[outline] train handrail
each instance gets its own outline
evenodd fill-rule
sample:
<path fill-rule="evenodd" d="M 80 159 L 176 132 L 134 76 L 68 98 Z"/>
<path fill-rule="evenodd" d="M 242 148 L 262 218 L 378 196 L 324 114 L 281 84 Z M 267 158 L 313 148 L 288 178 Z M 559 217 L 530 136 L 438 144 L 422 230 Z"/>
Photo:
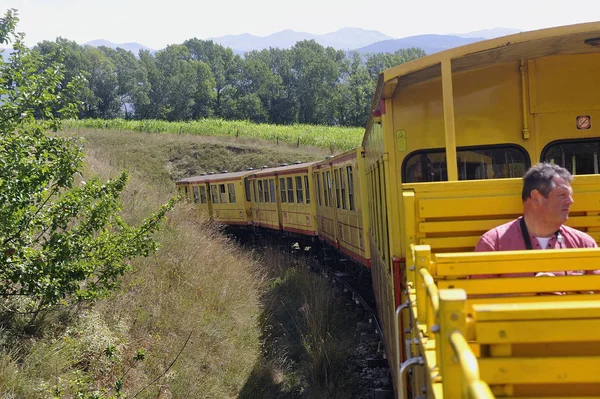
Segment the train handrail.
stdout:
<path fill-rule="evenodd" d="M 404 379 L 401 371 L 402 369 L 402 365 L 400 361 L 400 337 L 403 333 L 403 331 L 400 331 L 400 324 L 401 312 L 405 309 L 410 308 L 411 304 L 410 300 L 408 300 L 396 308 L 395 329 L 396 327 L 395 342 L 396 350 L 395 350 L 397 366 L 396 365 L 397 375 L 397 380 L 399 385 L 404 381 Z M 402 392 L 402 394 L 398 394 L 403 396 L 403 387 L 398 386 L 398 392 Z"/>
<path fill-rule="evenodd" d="M 495 399 L 489 387 L 484 381 L 480 380 L 479 368 L 477 359 L 464 336 L 458 331 L 454 331 L 449 335 L 449 340 L 461 370 L 463 384 L 466 385 L 467 397 L 475 399 Z"/>
<path fill-rule="evenodd" d="M 463 335 L 460 332 L 456 331 L 451 334 L 449 338 L 451 346 L 452 347 L 457 358 L 457 360 L 461 367 L 463 378 L 469 383 L 475 380 L 479 380 L 480 375 L 478 363 L 476 358 Z"/>
<path fill-rule="evenodd" d="M 419 272 L 423 280 L 427 293 L 429 299 L 432 307 L 434 317 L 436 320 L 439 313 L 439 294 L 437 286 L 433 278 L 427 269 L 421 268 Z"/>

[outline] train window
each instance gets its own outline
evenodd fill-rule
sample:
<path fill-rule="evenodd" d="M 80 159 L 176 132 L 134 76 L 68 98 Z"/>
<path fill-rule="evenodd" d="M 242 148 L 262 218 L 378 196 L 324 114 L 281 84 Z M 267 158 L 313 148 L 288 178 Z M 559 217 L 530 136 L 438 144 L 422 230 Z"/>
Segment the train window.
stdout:
<path fill-rule="evenodd" d="M 294 194 L 293 181 L 291 177 L 288 177 L 287 180 L 288 198 L 288 202 L 290 203 L 294 203 Z"/>
<path fill-rule="evenodd" d="M 278 181 L 280 181 L 280 190 L 281 202 L 283 203 L 287 202 L 286 180 L 285 178 L 282 178 Z"/>
<path fill-rule="evenodd" d="M 258 180 L 258 192 L 259 202 L 264 202 L 263 193 L 263 184 L 262 180 Z"/>
<path fill-rule="evenodd" d="M 347 169 L 348 185 L 349 210 L 355 210 L 354 195 L 354 185 L 352 171 L 352 166 L 347 166 L 346 171 Z"/>
<path fill-rule="evenodd" d="M 220 203 L 227 203 L 227 197 L 226 193 L 225 184 L 219 184 Z"/>
<path fill-rule="evenodd" d="M 340 169 L 340 179 L 341 193 L 342 207 L 343 209 L 347 209 L 346 193 L 346 176 L 343 169 Z"/>
<path fill-rule="evenodd" d="M 329 206 L 328 197 L 327 184 L 326 177 L 326 173 L 324 172 L 322 173 L 323 187 L 323 191 L 325 206 Z"/>
<path fill-rule="evenodd" d="M 315 174 L 313 174 L 314 179 L 314 183 L 313 183 L 316 187 L 317 205 L 322 206 L 321 190 L 320 179 L 319 174 L 317 173 Z"/>
<path fill-rule="evenodd" d="M 270 202 L 269 188 L 269 184 L 268 179 L 264 179 L 266 180 L 263 180 L 264 199 L 265 204 L 266 203 Z"/>
<path fill-rule="evenodd" d="M 332 188 L 331 172 L 327 170 L 326 174 L 326 178 L 327 184 L 326 183 L 328 202 L 328 206 L 333 207 Z"/>
<path fill-rule="evenodd" d="M 336 207 L 340 209 L 341 204 L 340 193 L 340 176 L 339 169 L 335 169 L 334 172 L 334 180 L 336 195 Z"/>
<path fill-rule="evenodd" d="M 304 178 L 306 198 L 306 204 L 310 204 L 311 200 L 310 199 L 310 195 L 309 180 L 307 175 L 305 175 Z"/>
<path fill-rule="evenodd" d="M 375 204 L 376 204 L 375 199 L 376 194 L 368 196 L 370 209 L 370 231 L 372 236 L 376 241 L 376 235 L 377 231 L 376 224 L 376 216 L 375 218 L 376 213 Z M 375 190 L 374 174 L 372 169 L 368 175 L 368 179 L 370 184 L 372 193 L 377 193 Z"/>
<path fill-rule="evenodd" d="M 572 175 L 599 174 L 600 164 L 599 166 L 600 143 L 600 138 L 593 139 L 584 139 L 562 140 L 549 143 L 543 150 L 540 158 L 544 162 L 554 163 L 567 169 Z"/>
<path fill-rule="evenodd" d="M 235 189 L 235 185 L 232 183 L 228 183 L 228 187 L 229 202 L 232 203 L 236 203 Z"/>
<path fill-rule="evenodd" d="M 192 189 L 193 189 L 194 203 L 198 203 L 199 199 L 198 186 L 193 186 Z"/>
<path fill-rule="evenodd" d="M 211 185 L 212 203 L 215 204 L 219 203 L 219 198 L 218 194 L 217 187 L 216 185 Z"/>
<path fill-rule="evenodd" d="M 274 179 L 270 179 L 269 181 L 270 193 L 270 202 L 275 203 L 276 203 L 276 198 L 275 183 Z"/>
<path fill-rule="evenodd" d="M 254 180 L 252 186 L 253 186 L 253 190 L 254 202 L 258 202 L 257 193 L 257 182 L 258 181 Z"/>
<path fill-rule="evenodd" d="M 527 153 L 522 147 L 515 145 L 493 145 L 495 146 L 472 147 L 457 147 L 457 157 L 458 179 L 464 180 L 495 179 L 521 177 L 530 166 L 530 160 Z M 447 180 L 447 170 L 445 149 L 428 149 L 413 152 L 406 157 L 402 166 L 402 182 L 424 182 L 443 181 Z"/>
<path fill-rule="evenodd" d="M 301 176 L 297 176 L 295 177 L 296 195 L 297 199 L 297 203 L 303 203 L 303 193 L 302 182 L 302 178 Z"/>
<path fill-rule="evenodd" d="M 189 190 L 187 186 L 185 186 L 184 188 L 185 194 L 185 198 L 187 202 L 189 200 L 188 196 L 188 192 Z"/>
<path fill-rule="evenodd" d="M 200 202 L 203 204 L 207 203 L 206 187 L 204 186 L 200 186 L 199 189 L 200 198 Z"/>
<path fill-rule="evenodd" d="M 245 189 L 246 201 L 250 202 L 251 201 L 250 184 L 249 180 L 250 179 L 246 178 L 244 180 Z"/>

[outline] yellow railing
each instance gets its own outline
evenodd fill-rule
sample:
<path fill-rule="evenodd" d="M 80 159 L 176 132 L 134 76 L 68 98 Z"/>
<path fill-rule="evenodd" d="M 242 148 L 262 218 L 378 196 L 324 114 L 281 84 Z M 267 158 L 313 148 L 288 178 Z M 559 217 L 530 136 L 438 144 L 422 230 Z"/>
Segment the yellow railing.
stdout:
<path fill-rule="evenodd" d="M 488 385 L 484 382 L 480 380 L 479 367 L 477 359 L 465 338 L 460 332 L 454 331 L 450 336 L 450 343 L 461 369 L 463 390 L 463 396 L 474 399 L 493 399 L 494 397 Z"/>
<path fill-rule="evenodd" d="M 429 375 L 427 379 L 431 396 L 433 391 L 442 392 L 444 398 L 494 399 L 494 397 L 488 385 L 480 379 L 478 362 L 465 337 L 466 329 L 465 310 L 466 293 L 462 290 L 439 290 L 430 271 L 431 263 L 430 252 L 417 249 L 413 252 L 413 278 L 416 294 L 416 303 L 406 303 L 398 307 L 396 313 L 396 321 L 399 326 L 402 309 L 409 309 L 413 320 L 412 333 L 413 342 L 418 342 L 419 353 L 413 353 L 413 357 L 398 365 L 397 380 L 403 386 L 406 369 L 416 365 L 425 365 Z M 435 350 L 435 358 L 426 356 L 426 341 L 435 340 L 435 345 L 428 344 L 429 351 Z M 404 398 L 405 387 L 399 387 L 398 398 Z M 441 378 L 433 378 L 435 369 L 440 373 Z M 441 384 L 442 389 L 434 389 L 434 384 Z M 396 345 L 400 344 L 400 337 L 396 337 Z M 404 332 L 397 330 L 403 337 Z"/>

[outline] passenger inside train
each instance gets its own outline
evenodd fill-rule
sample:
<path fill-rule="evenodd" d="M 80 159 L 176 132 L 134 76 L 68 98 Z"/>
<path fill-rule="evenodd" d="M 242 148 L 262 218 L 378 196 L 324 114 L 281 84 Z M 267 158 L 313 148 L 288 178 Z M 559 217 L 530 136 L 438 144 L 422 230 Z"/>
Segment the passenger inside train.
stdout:
<path fill-rule="evenodd" d="M 522 216 L 510 222 L 497 227 L 485 233 L 476 246 L 475 251 L 521 250 L 528 249 L 585 248 L 597 247 L 595 240 L 586 233 L 562 224 L 568 219 L 568 214 L 573 203 L 573 191 L 570 183 L 574 177 L 566 169 L 554 164 L 546 163 L 540 163 L 530 168 L 523 178 L 523 190 L 522 195 L 524 211 Z"/>

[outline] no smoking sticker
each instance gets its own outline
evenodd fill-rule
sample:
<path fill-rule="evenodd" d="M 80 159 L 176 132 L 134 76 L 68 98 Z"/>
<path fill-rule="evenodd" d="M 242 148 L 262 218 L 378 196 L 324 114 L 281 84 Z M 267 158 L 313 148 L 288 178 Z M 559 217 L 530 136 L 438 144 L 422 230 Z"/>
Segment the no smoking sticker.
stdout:
<path fill-rule="evenodd" d="M 578 116 L 576 119 L 576 125 L 578 130 L 587 130 L 591 128 L 591 119 L 589 115 L 581 115 L 583 116 Z"/>

